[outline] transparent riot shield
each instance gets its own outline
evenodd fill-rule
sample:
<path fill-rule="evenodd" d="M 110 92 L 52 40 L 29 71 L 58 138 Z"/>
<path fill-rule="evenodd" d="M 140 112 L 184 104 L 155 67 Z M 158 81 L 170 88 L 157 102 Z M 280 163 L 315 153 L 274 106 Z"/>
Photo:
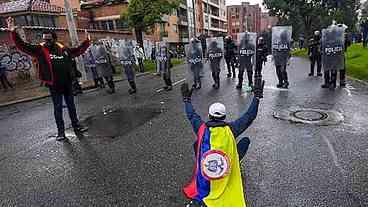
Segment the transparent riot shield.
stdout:
<path fill-rule="evenodd" d="M 254 66 L 255 68 L 256 56 L 257 35 L 256 33 L 244 32 L 246 33 L 239 33 L 238 36 L 238 54 L 239 66 L 244 69 L 248 69 L 253 70 Z"/>
<path fill-rule="evenodd" d="M 222 68 L 224 68 L 224 42 L 222 37 L 216 37 L 212 38 L 208 38 L 206 39 L 207 51 L 206 50 L 207 56 L 206 54 L 207 60 L 207 64 L 205 65 L 208 65 L 211 72 L 215 71 L 220 72 Z"/>
<path fill-rule="evenodd" d="M 331 26 L 327 29 L 323 29 L 322 32 L 322 64 L 323 68 L 325 71 L 334 70 L 343 70 L 344 68 L 344 28 L 342 27 L 335 26 Z"/>
<path fill-rule="evenodd" d="M 272 53 L 275 65 L 278 66 L 286 66 L 288 62 L 290 55 L 291 45 L 292 31 L 292 27 L 290 26 L 277 26 L 272 28 Z"/>
<path fill-rule="evenodd" d="M 185 46 L 186 58 L 187 56 L 188 69 L 186 73 L 186 81 L 189 85 L 194 84 L 196 80 L 200 79 L 203 75 L 203 58 L 202 45 L 200 41 L 192 40 L 191 40 L 189 44 Z"/>

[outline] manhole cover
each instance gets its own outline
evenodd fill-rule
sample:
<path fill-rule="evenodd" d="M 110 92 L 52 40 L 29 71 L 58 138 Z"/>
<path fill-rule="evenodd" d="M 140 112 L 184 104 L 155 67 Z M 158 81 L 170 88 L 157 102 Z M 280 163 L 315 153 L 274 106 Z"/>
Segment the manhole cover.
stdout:
<path fill-rule="evenodd" d="M 273 116 L 278 119 L 285 120 L 296 123 L 314 124 L 317 125 L 335 125 L 341 123 L 344 119 L 343 115 L 339 112 L 333 110 L 313 109 L 299 108 L 295 107 L 291 107 L 291 108 L 274 112 Z"/>
<path fill-rule="evenodd" d="M 307 121 L 315 121 L 326 120 L 324 119 L 328 118 L 328 114 L 324 112 L 317 111 L 311 110 L 300 110 L 293 113 L 292 112 L 292 116 L 294 116 L 296 118 Z"/>

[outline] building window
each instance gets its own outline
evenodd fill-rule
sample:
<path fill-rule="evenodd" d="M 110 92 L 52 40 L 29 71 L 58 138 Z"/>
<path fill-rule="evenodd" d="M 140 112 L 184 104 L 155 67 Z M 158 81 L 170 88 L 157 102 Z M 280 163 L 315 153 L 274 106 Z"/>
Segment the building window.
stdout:
<path fill-rule="evenodd" d="M 107 23 L 108 30 L 115 30 L 114 27 L 114 25 L 113 20 L 109 20 L 105 23 Z"/>
<path fill-rule="evenodd" d="M 177 27 L 179 27 L 175 24 L 173 24 L 172 28 L 173 26 L 173 32 L 176 33 L 177 33 L 177 29 L 178 31 Z"/>
<path fill-rule="evenodd" d="M 232 33 L 236 33 L 236 30 L 234 29 L 232 29 Z"/>
<path fill-rule="evenodd" d="M 240 31 L 239 27 L 238 29 L 237 27 L 236 32 L 239 33 Z"/>
<path fill-rule="evenodd" d="M 116 22 L 117 30 L 129 30 L 129 26 L 127 22 L 120 19 L 117 19 Z"/>

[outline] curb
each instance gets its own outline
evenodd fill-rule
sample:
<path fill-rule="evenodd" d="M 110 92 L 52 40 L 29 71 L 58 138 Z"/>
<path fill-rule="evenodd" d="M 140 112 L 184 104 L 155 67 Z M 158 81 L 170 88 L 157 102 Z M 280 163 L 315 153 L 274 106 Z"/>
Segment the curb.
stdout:
<path fill-rule="evenodd" d="M 363 84 L 368 85 L 368 81 L 366 81 L 354 78 L 355 77 L 347 76 L 348 78 L 354 81 L 356 81 Z"/>
<path fill-rule="evenodd" d="M 49 93 L 48 95 L 43 95 L 30 98 L 28 98 L 12 101 L 0 104 L 0 108 L 1 108 L 17 104 L 29 102 L 38 100 L 43 99 L 49 97 L 50 97 Z M 87 93 L 92 92 L 97 90 L 99 90 L 92 87 L 87 87 L 82 89 Z M 136 77 L 139 77 L 148 75 L 153 74 L 150 72 L 146 72 L 142 73 L 136 74 Z M 127 80 L 126 78 L 123 78 L 119 79 L 113 81 L 115 82 L 121 82 Z"/>

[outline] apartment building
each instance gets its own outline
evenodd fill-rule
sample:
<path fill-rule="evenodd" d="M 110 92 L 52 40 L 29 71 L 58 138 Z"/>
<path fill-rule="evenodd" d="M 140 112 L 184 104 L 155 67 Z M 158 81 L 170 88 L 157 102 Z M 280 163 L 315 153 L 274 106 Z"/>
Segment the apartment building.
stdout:
<path fill-rule="evenodd" d="M 262 14 L 260 5 L 258 4 L 252 5 L 248 2 L 242 2 L 241 5 L 235 5 L 227 6 L 228 31 L 228 32 L 235 40 L 237 37 L 237 33 L 246 32 L 246 31 L 253 32 L 257 32 L 257 33 L 261 32 L 261 14 Z"/>
<path fill-rule="evenodd" d="M 203 15 L 203 24 L 198 24 L 201 26 L 203 25 L 203 28 L 200 27 L 202 33 L 208 34 L 209 36 L 213 36 L 226 35 L 227 31 L 227 17 L 226 4 L 225 0 L 201 0 L 202 2 L 202 11 L 198 13 Z"/>

